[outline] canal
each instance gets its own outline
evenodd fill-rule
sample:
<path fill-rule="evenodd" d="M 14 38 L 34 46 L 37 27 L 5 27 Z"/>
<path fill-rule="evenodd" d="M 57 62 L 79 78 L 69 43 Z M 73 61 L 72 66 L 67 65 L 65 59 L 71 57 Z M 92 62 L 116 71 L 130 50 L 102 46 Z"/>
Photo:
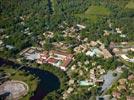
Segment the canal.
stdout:
<path fill-rule="evenodd" d="M 57 77 L 53 74 L 47 71 L 46 71 L 36 68 L 25 66 L 20 69 L 23 71 L 28 72 L 28 73 L 36 76 L 39 77 L 40 81 L 35 92 L 34 91 L 34 95 L 29 99 L 32 100 L 41 100 L 49 93 L 55 90 L 58 90 L 60 87 L 60 82 L 58 78 L 59 77 Z M 17 64 L 11 61 L 3 59 L 4 58 L 0 58 L 0 66 L 4 65 L 8 65 L 12 66 L 12 68 L 16 69 L 21 66 L 22 66 L 21 64 Z"/>

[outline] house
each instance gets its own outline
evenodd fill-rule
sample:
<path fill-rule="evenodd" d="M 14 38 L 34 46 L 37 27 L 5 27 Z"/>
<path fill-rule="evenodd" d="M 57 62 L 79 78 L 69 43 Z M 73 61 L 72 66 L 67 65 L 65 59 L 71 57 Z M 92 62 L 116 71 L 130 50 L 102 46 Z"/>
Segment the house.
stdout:
<path fill-rule="evenodd" d="M 120 85 L 125 85 L 127 81 L 126 79 L 121 79 L 118 81 Z"/>
<path fill-rule="evenodd" d="M 69 87 L 67 91 L 68 94 L 70 94 L 74 89 L 75 88 Z"/>
<path fill-rule="evenodd" d="M 92 82 L 90 82 L 86 80 L 84 81 L 79 81 L 79 85 L 82 86 L 87 86 L 94 85 L 94 83 Z"/>
<path fill-rule="evenodd" d="M 79 29 L 80 30 L 87 28 L 86 27 L 86 26 L 78 24 L 76 25 Z"/>
<path fill-rule="evenodd" d="M 134 59 L 130 59 L 127 61 L 134 63 Z"/>
<path fill-rule="evenodd" d="M 76 65 L 73 65 L 71 68 L 72 72 L 73 71 L 76 69 Z"/>
<path fill-rule="evenodd" d="M 103 84 L 104 80 L 102 79 L 98 79 L 94 82 L 99 85 L 102 84 Z"/>
<path fill-rule="evenodd" d="M 121 97 L 121 93 L 117 91 L 113 91 L 115 92 L 112 92 L 112 96 L 115 98 L 120 99 Z"/>
<path fill-rule="evenodd" d="M 130 48 L 131 51 L 134 52 L 134 48 Z"/>
<path fill-rule="evenodd" d="M 70 81 L 69 79 L 69 83 L 67 84 L 72 85 L 74 84 L 74 80 L 71 79 Z"/>
<path fill-rule="evenodd" d="M 13 49 L 15 49 L 15 47 L 11 45 L 6 45 L 5 47 L 10 50 Z"/>
<path fill-rule="evenodd" d="M 112 52 L 117 56 L 118 55 L 121 53 L 119 48 L 113 48 Z"/>
<path fill-rule="evenodd" d="M 102 35 L 106 36 L 109 36 L 111 34 L 106 30 L 104 30 L 104 34 Z"/>
<path fill-rule="evenodd" d="M 2 42 L 4 41 L 0 40 L 0 46 L 4 43 Z"/>
<path fill-rule="evenodd" d="M 63 95 L 63 100 L 67 99 L 68 95 L 68 93 L 66 91 Z"/>
<path fill-rule="evenodd" d="M 126 99 L 129 100 L 134 100 L 134 96 L 127 96 Z"/>
<path fill-rule="evenodd" d="M 112 50 L 114 49 L 116 45 L 115 44 L 114 42 L 110 42 L 109 48 Z"/>
<path fill-rule="evenodd" d="M 0 34 L 4 33 L 5 30 L 2 28 L 0 28 Z"/>
<path fill-rule="evenodd" d="M 104 69 L 100 69 L 100 73 L 101 75 L 105 73 L 105 70 Z"/>
<path fill-rule="evenodd" d="M 134 75 L 132 74 L 128 76 L 128 80 L 131 80 L 129 81 L 134 80 Z"/>
<path fill-rule="evenodd" d="M 90 45 L 94 47 L 95 46 L 97 45 L 97 42 L 93 41 L 92 42 L 91 40 Z"/>
<path fill-rule="evenodd" d="M 102 53 L 98 48 L 91 48 L 92 52 L 94 52 L 97 57 L 99 57 L 103 54 Z"/>
<path fill-rule="evenodd" d="M 124 54 L 122 54 L 121 57 L 122 58 L 125 60 L 129 60 L 129 58 Z"/>
<path fill-rule="evenodd" d="M 40 59 L 44 59 L 45 60 L 49 57 L 48 52 L 49 51 L 44 51 L 44 52 L 40 54 Z"/>
<path fill-rule="evenodd" d="M 117 67 L 116 70 L 118 73 L 122 73 L 123 71 L 121 67 Z"/>
<path fill-rule="evenodd" d="M 84 40 L 84 42 L 88 42 L 88 38 L 84 38 L 83 42 Z"/>
<path fill-rule="evenodd" d="M 123 32 L 119 29 L 121 28 L 116 28 L 116 32 L 120 34 Z"/>
<path fill-rule="evenodd" d="M 89 56 L 93 57 L 95 54 L 95 52 L 91 52 L 90 50 L 86 52 L 86 55 Z"/>
<path fill-rule="evenodd" d="M 106 58 L 107 59 L 112 57 L 111 53 L 106 49 L 100 47 L 101 51 L 102 50 L 104 58 Z"/>
<path fill-rule="evenodd" d="M 121 34 L 120 37 L 125 38 L 127 36 L 125 34 Z"/>
<path fill-rule="evenodd" d="M 89 63 L 89 61 L 87 60 L 83 63 L 86 65 L 90 64 Z"/>
<path fill-rule="evenodd" d="M 53 32 L 48 31 L 43 33 L 44 36 L 49 38 L 53 38 L 54 34 Z"/>

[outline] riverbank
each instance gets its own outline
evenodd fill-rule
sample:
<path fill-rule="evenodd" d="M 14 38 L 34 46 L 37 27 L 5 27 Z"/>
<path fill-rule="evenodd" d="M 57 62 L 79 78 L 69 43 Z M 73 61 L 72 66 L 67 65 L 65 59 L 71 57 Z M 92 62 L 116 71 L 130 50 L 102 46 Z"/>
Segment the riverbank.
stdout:
<path fill-rule="evenodd" d="M 28 94 L 23 97 L 22 100 L 29 100 L 32 94 L 33 94 L 37 87 L 39 82 L 38 78 L 32 75 L 27 73 L 20 70 L 19 70 L 16 72 L 17 71 L 9 66 L 4 65 L 6 66 L 1 66 L 0 68 L 0 72 L 10 73 L 9 81 L 10 80 L 16 80 L 26 82 L 24 83 L 28 84 L 29 88 Z"/>
<path fill-rule="evenodd" d="M 41 70 L 41 69 L 29 67 L 24 66 L 24 67 L 21 68 L 21 71 L 28 73 L 35 76 L 39 78 L 39 80 L 40 80 L 36 89 L 34 92 L 35 93 L 30 94 L 32 95 L 30 98 L 30 100 L 35 100 L 39 99 L 37 100 L 42 100 L 47 94 L 55 90 L 58 90 L 60 87 L 60 82 L 58 78 L 54 75 L 51 73 L 50 72 Z M 4 65 L 8 65 L 8 68 L 13 68 L 15 70 L 19 67 L 23 65 L 17 64 L 11 61 L 5 60 L 1 58 L 0 61 L 0 66 Z M 21 78 L 20 79 L 21 81 Z"/>
<path fill-rule="evenodd" d="M 16 70 L 19 66 L 20 67 L 22 68 L 18 70 L 20 70 L 28 73 L 35 76 L 36 78 L 37 76 L 39 80 L 40 80 L 38 85 L 36 91 L 34 91 L 34 93 L 30 94 L 34 96 L 31 96 L 30 100 L 42 100 L 43 98 L 47 98 L 47 94 L 48 96 L 50 92 L 51 95 L 53 92 L 54 90 L 55 92 L 53 93 L 57 93 L 56 91 L 58 91 L 58 95 L 59 95 L 58 98 L 62 97 L 60 96 L 63 90 L 64 91 L 66 89 L 66 85 L 65 85 L 67 81 L 68 78 L 67 77 L 65 73 L 54 67 L 50 65 L 43 65 L 34 67 L 26 66 L 19 64 L 16 63 L 12 61 L 7 60 L 0 58 L 0 66 L 5 65 L 7 65 L 11 67 L 12 65 L 12 68 Z M 21 67 L 22 66 L 24 67 Z"/>

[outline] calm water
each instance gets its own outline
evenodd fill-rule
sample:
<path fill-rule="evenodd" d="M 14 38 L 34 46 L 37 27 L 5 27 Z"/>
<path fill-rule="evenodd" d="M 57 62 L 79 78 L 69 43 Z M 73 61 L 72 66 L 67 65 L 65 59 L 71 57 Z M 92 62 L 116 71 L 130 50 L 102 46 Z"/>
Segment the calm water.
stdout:
<path fill-rule="evenodd" d="M 31 97 L 30 100 L 41 100 L 50 92 L 55 91 L 53 90 L 58 90 L 60 87 L 60 82 L 58 78 L 59 77 L 57 77 L 53 74 L 47 71 L 42 70 L 37 68 L 27 67 L 24 66 L 21 70 L 22 70 L 31 74 L 33 74 L 38 77 L 39 77 L 40 81 L 36 90 L 34 94 L 35 95 Z M 0 66 L 4 65 L 8 65 L 13 66 L 11 67 L 15 69 L 17 68 L 21 66 L 21 65 L 13 63 L 15 62 L 5 60 L 1 58 L 0 59 Z"/>

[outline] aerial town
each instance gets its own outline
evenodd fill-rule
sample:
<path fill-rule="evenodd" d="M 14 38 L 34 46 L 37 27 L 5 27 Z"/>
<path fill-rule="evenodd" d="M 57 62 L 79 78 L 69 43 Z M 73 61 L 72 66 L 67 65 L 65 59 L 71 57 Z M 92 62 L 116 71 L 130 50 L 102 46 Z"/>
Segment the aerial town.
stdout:
<path fill-rule="evenodd" d="M 2 1 L 2 13 L 0 18 L 2 18 L 0 25 L 0 100 L 134 100 L 134 29 L 133 25 L 134 19 L 132 10 L 134 9 L 134 2 L 131 0 L 121 1 L 121 0 L 113 2 L 108 0 L 100 1 L 95 0 L 95 2 L 86 0 L 85 1 L 79 0 L 74 1 L 68 0 L 70 1 L 63 0 L 63 4 L 60 0 L 41 1 L 35 0 L 25 0 L 21 3 L 16 4 L 16 2 L 10 2 L 6 1 Z M 23 8 L 27 11 L 24 14 Z M 62 14 L 63 19 L 60 19 Z M 124 9 L 120 11 L 121 7 Z M 10 14 L 6 13 L 11 11 Z M 9 21 L 11 15 L 11 20 Z M 45 16 L 45 12 L 47 13 Z M 75 10 L 80 9 L 77 11 Z"/>

